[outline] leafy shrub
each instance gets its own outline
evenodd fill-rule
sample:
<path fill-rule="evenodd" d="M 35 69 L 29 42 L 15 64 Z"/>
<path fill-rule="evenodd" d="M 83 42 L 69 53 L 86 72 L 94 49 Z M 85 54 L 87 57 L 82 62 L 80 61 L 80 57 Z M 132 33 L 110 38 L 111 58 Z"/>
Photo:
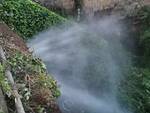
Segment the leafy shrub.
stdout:
<path fill-rule="evenodd" d="M 150 7 L 148 6 L 143 7 L 139 12 L 138 11 L 137 17 L 139 17 L 141 21 L 140 22 L 141 30 L 139 42 L 140 42 L 140 46 L 142 47 L 143 55 L 142 62 L 145 66 L 149 66 L 150 68 Z"/>
<path fill-rule="evenodd" d="M 45 65 L 44 65 L 40 59 L 36 58 L 31 55 L 27 55 L 22 53 L 18 51 L 18 52 L 16 51 L 15 53 L 11 54 L 9 58 L 8 56 L 8 61 L 7 63 L 11 68 L 16 84 L 20 84 L 22 86 L 20 87 L 19 88 L 19 92 L 23 98 L 22 98 L 24 106 L 26 111 L 30 110 L 29 108 L 33 105 L 35 106 L 31 108 L 37 113 L 37 109 L 40 105 L 43 109 L 44 108 L 49 104 L 49 108 L 52 108 L 53 105 L 51 104 L 55 103 L 55 99 L 59 97 L 60 96 L 60 92 L 57 86 L 57 82 L 54 80 L 52 76 L 47 74 Z"/>
<path fill-rule="evenodd" d="M 29 0 L 4 0 L 0 5 L 0 16 L 1 20 L 2 20 L 6 23 L 14 28 L 24 39 L 28 39 L 28 38 L 33 36 L 35 34 L 51 26 L 59 24 L 65 21 L 66 20 L 62 17 L 35 3 Z"/>
<path fill-rule="evenodd" d="M 143 49 L 143 53 L 142 64 L 143 62 L 144 66 L 146 66 L 150 67 L 150 28 L 144 31 L 143 32 L 140 39 L 140 43 Z"/>
<path fill-rule="evenodd" d="M 129 108 L 130 108 L 136 112 L 137 113 L 150 113 L 150 71 L 149 69 L 145 69 L 133 68 L 130 72 L 126 79 L 127 80 L 123 80 L 125 81 L 121 83 L 122 85 L 121 91 L 122 93 L 121 92 L 122 99 L 126 102 L 124 103 L 128 103 Z"/>
<path fill-rule="evenodd" d="M 25 55 L 18 51 L 16 51 L 16 53 L 11 55 L 8 59 L 8 63 L 11 67 L 12 71 L 15 75 L 21 73 L 25 73 L 29 75 L 33 74 L 34 72 L 34 74 L 45 73 L 46 69 L 46 67 L 42 61 L 38 58 L 35 58 L 31 55 Z"/>
<path fill-rule="evenodd" d="M 140 9 L 139 10 L 137 14 L 135 15 L 139 18 L 140 18 L 141 21 L 139 22 L 141 23 L 143 27 L 145 27 L 145 29 L 143 29 L 143 31 L 148 28 L 150 24 L 150 20 L 149 22 L 150 16 L 150 6 L 145 6 Z"/>
<path fill-rule="evenodd" d="M 137 62 L 143 64 L 141 65 L 136 66 L 136 68 L 131 69 L 127 75 L 126 79 L 122 82 L 121 83 L 121 89 L 120 87 L 121 94 L 121 98 L 124 102 L 128 104 L 128 107 L 135 111 L 137 113 L 150 113 L 150 7 L 148 6 L 146 6 L 139 10 L 136 16 L 137 20 L 139 20 L 140 34 L 138 38 L 139 40 L 140 53 L 139 58 L 140 62 Z"/>
<path fill-rule="evenodd" d="M 50 76 L 52 75 L 47 76 L 46 67 L 42 61 L 40 59 L 32 57 L 31 55 L 25 55 L 19 52 L 17 52 L 14 54 L 10 56 L 12 57 L 8 58 L 8 63 L 11 67 L 12 71 L 15 76 L 17 76 L 16 79 L 20 79 L 22 77 L 18 77 L 22 75 L 21 74 L 25 76 L 27 75 L 36 76 L 35 78 L 37 78 L 35 84 L 37 81 L 37 84 L 41 87 L 43 87 L 51 89 L 51 90 L 53 94 L 51 94 L 55 97 L 58 97 L 59 95 L 59 93 L 57 88 L 56 81 Z M 24 77 L 23 78 L 24 80 Z"/>

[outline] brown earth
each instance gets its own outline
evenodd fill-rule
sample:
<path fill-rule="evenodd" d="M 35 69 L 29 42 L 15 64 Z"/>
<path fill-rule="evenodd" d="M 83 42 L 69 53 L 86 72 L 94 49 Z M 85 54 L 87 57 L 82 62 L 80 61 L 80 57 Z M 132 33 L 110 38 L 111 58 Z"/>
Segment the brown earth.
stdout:
<path fill-rule="evenodd" d="M 28 52 L 28 49 L 25 43 L 22 38 L 21 38 L 8 27 L 5 23 L 1 22 L 0 23 L 0 43 L 2 46 L 6 46 L 13 49 L 16 49 L 22 52 Z"/>

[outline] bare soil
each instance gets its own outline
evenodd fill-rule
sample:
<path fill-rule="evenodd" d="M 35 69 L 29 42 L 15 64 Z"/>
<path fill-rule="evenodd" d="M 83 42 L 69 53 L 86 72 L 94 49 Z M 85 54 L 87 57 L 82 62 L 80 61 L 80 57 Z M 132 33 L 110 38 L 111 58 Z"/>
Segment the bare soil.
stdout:
<path fill-rule="evenodd" d="M 10 29 L 5 23 L 1 22 L 0 23 L 0 42 L 2 43 L 0 43 L 2 46 L 6 46 L 10 48 L 17 49 L 22 52 L 28 52 L 28 48 L 25 43 L 23 39 Z"/>

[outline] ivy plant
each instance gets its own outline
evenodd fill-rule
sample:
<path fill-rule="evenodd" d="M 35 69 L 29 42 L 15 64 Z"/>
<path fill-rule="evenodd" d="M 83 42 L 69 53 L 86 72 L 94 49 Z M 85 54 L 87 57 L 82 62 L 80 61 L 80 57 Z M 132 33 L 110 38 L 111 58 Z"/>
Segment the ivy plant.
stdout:
<path fill-rule="evenodd" d="M 36 3 L 35 3 L 30 0 L 5 0 L 0 3 L 0 20 L 4 21 L 6 23 L 14 29 L 25 39 L 27 39 L 31 37 L 37 33 L 54 25 L 57 25 L 62 23 L 66 21 L 67 20 L 57 14 L 41 6 Z"/>

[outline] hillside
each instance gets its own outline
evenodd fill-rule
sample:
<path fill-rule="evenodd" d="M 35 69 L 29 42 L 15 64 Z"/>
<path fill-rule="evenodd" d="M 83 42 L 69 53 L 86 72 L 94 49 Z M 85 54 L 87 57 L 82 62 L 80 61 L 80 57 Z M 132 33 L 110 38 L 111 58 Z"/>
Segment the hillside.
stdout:
<path fill-rule="evenodd" d="M 112 113 L 150 113 L 150 1 L 148 0 L 141 1 L 133 0 L 134 1 L 126 0 L 84 0 L 80 1 L 76 0 L 63 0 L 59 1 L 35 0 L 2 0 L 0 3 L 0 87 L 0 97 L 2 98 L 0 101 L 0 113 L 66 113 L 97 113 L 101 112 Z M 76 24 L 67 25 L 68 20 L 66 19 L 70 14 L 74 16 L 73 21 L 79 18 L 80 22 L 71 22 Z M 23 106 L 24 112 L 19 112 L 17 103 L 20 99 Z M 27 41 L 31 40 L 30 45 L 36 47 L 36 50 L 31 51 L 27 45 Z M 53 77 L 54 76 L 62 86 L 59 89 L 57 82 Z M 14 83 L 9 79 L 8 72 L 12 77 Z M 37 52 L 41 59 L 32 54 Z M 58 26 L 65 24 L 68 28 Z M 52 76 L 49 72 L 57 74 Z M 57 12 L 63 15 L 63 17 L 56 13 Z M 33 37 L 37 38 L 34 41 Z M 61 10 L 63 14 L 59 12 Z"/>
<path fill-rule="evenodd" d="M 1 45 L 3 48 L 7 57 L 7 61 L 6 61 L 5 65 L 1 63 L 1 65 L 3 68 L 3 72 L 9 67 L 13 75 L 14 81 L 15 79 L 15 84 L 19 92 L 22 101 L 26 112 L 39 112 L 40 110 L 44 110 L 48 105 L 54 113 L 59 113 L 59 109 L 55 102 L 55 99 L 59 96 L 59 92 L 56 85 L 56 81 L 50 76 L 47 75 L 46 69 L 44 65 L 40 59 L 32 56 L 33 55 L 29 52 L 27 47 L 24 41 L 18 35 L 8 28 L 6 24 L 2 23 L 0 25 L 0 30 L 1 36 L 0 41 Z M 1 73 L 1 81 L 2 88 L 7 98 L 6 100 L 8 107 L 9 112 L 13 113 L 16 111 L 14 105 L 14 98 L 15 100 L 13 93 L 13 87 L 10 85 L 8 79 L 3 79 L 5 75 Z M 7 80 L 8 82 L 5 83 L 4 80 Z"/>
<path fill-rule="evenodd" d="M 29 51 L 25 41 L 30 38 L 34 35 L 52 26 L 57 25 L 66 21 L 64 18 L 56 14 L 37 4 L 29 0 L 23 1 L 25 0 L 5 0 L 0 3 L 0 45 L 4 51 L 6 58 L 5 63 L 1 58 L 0 71 L 1 69 L 0 77 L 0 81 L 3 92 L 5 98 L 3 98 L 7 105 L 8 106 L 0 104 L 6 108 L 1 110 L 6 113 L 7 109 L 9 113 L 16 113 L 17 108 L 15 106 L 16 102 L 15 99 L 17 98 L 14 92 L 14 86 L 18 92 L 22 102 L 25 112 L 38 113 L 44 112 L 51 113 L 49 112 L 57 113 L 61 113 L 56 102 L 56 98 L 59 98 L 60 92 L 58 89 L 57 84 L 53 77 L 47 73 L 47 69 L 42 60 L 32 55 L 32 52 Z M 9 69 L 12 74 L 13 78 L 15 82 L 15 86 L 11 85 L 9 80 L 6 76 L 5 72 Z M 2 94 L 1 92 L 1 96 L 3 96 Z"/>

